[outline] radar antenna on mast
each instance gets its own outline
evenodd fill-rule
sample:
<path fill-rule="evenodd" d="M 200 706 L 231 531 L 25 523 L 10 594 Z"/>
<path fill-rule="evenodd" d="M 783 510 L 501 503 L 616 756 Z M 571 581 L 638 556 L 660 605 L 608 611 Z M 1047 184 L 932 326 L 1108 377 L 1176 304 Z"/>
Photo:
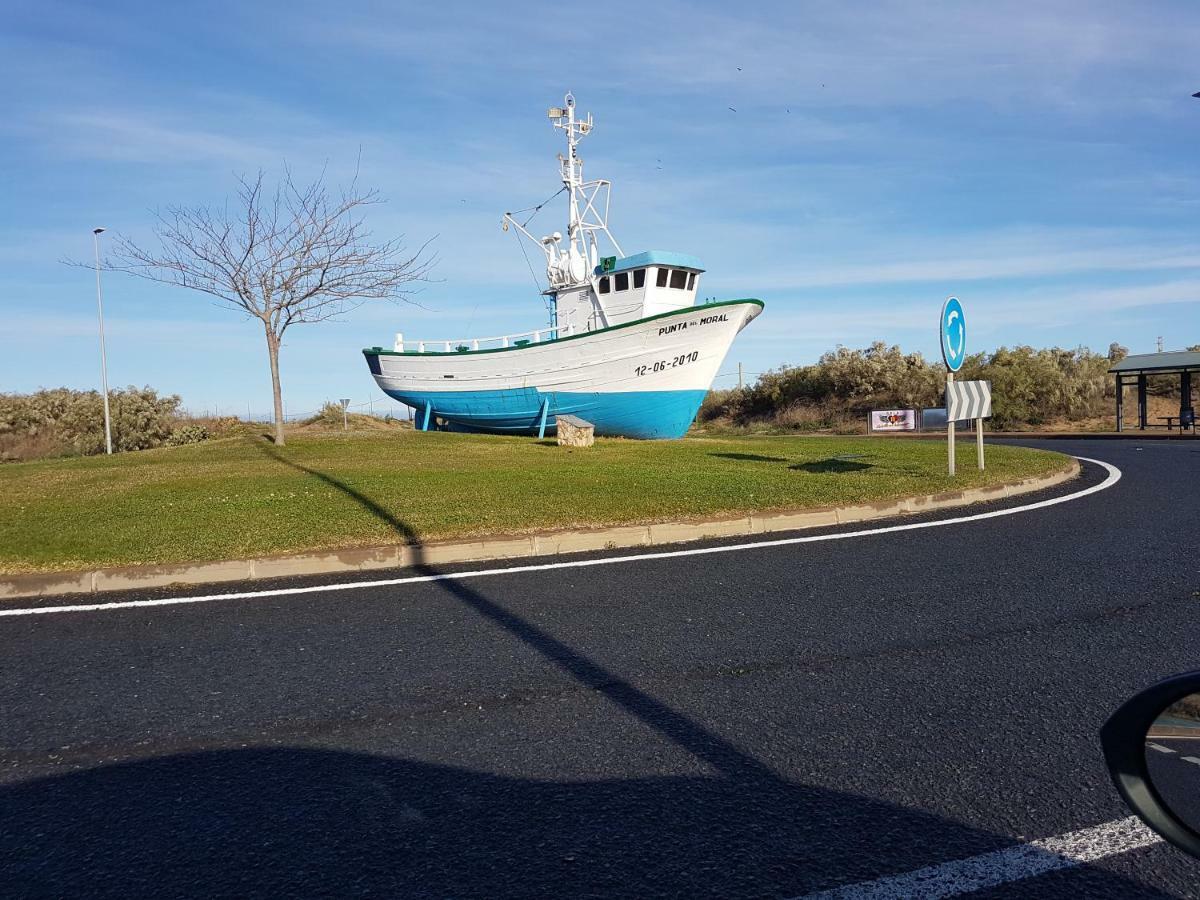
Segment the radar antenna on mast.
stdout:
<path fill-rule="evenodd" d="M 612 182 L 604 179 L 584 180 L 583 161 L 577 149 L 582 138 L 592 132 L 594 126 L 591 114 L 585 119 L 576 118 L 575 99 L 569 91 L 564 98 L 564 106 L 549 107 L 548 116 L 556 129 L 563 129 L 567 140 L 567 155 L 558 154 L 561 181 L 568 196 L 568 219 L 564 246 L 559 232 L 542 238 L 536 237 L 514 218 L 514 214 L 506 212 L 503 222 L 505 229 L 510 225 L 542 249 L 546 257 L 548 278 L 551 289 L 569 287 L 591 282 L 600 259 L 599 235 L 603 233 L 619 256 L 625 255 L 609 230 L 607 222 Z"/>

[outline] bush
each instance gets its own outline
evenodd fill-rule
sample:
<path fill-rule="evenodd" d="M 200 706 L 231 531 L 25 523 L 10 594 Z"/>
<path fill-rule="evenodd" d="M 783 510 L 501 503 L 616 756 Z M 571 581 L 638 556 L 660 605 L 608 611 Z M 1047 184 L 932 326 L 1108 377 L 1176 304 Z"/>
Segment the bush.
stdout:
<path fill-rule="evenodd" d="M 724 418 L 728 418 L 730 405 L 732 401 L 731 396 L 736 391 L 730 390 L 710 390 L 706 394 L 697 413 L 697 422 L 708 422 Z"/>
<path fill-rule="evenodd" d="M 306 425 L 321 425 L 339 428 L 343 428 L 343 408 L 339 402 L 327 401 L 317 413 L 302 422 Z"/>
<path fill-rule="evenodd" d="M 76 391 L 60 388 L 40 391 L 28 395 L 0 394 L 0 459 L 27 459 L 57 455 L 91 455 L 105 452 L 103 401 L 98 391 Z M 110 391 L 109 398 L 113 451 L 140 450 L 162 445 L 170 436 L 180 402 L 179 396 L 159 397 L 156 391 L 148 387 L 139 389 L 132 386 L 123 390 Z"/>
<path fill-rule="evenodd" d="M 186 425 L 194 425 L 204 428 L 207 432 L 209 438 L 226 436 L 242 430 L 247 423 L 235 416 L 223 415 L 199 415 L 182 413 L 177 424 L 177 428 Z"/>
<path fill-rule="evenodd" d="M 207 441 L 210 436 L 207 428 L 202 425 L 194 424 L 186 424 L 174 429 L 166 441 L 167 446 L 179 446 Z"/>
<path fill-rule="evenodd" d="M 839 348 L 823 355 L 815 365 L 785 367 L 765 373 L 755 385 L 740 391 L 712 392 L 702 406 L 701 415 L 703 421 L 726 419 L 741 425 L 765 422 L 796 430 L 843 429 L 856 419 L 862 420 L 871 408 L 931 406 L 940 403 L 943 379 L 939 367 L 926 362 L 919 353 L 904 354 L 899 347 L 877 342 L 862 350 Z"/>
<path fill-rule="evenodd" d="M 869 409 L 938 407 L 944 403 L 944 366 L 924 360 L 920 353 L 904 354 L 899 347 L 877 342 L 867 348 L 855 350 L 840 347 L 824 354 L 814 365 L 781 368 L 765 373 L 756 384 L 744 390 L 710 391 L 697 415 L 700 422 L 725 422 L 742 427 L 758 423 L 793 430 L 843 430 L 860 425 Z M 1008 428 L 1098 417 L 1110 413 L 1115 386 L 1107 368 L 1128 351 L 1113 343 L 1105 356 L 1083 348 L 1071 350 L 1056 348 L 1037 350 L 1023 345 L 968 357 L 958 377 L 992 381 L 994 428 Z"/>
<path fill-rule="evenodd" d="M 992 381 L 993 410 L 992 425 L 1001 429 L 1024 425 L 1038 425 L 1057 420 L 1076 420 L 1104 415 L 1110 411 L 1115 389 L 1114 378 L 1107 373 L 1111 358 L 1083 348 L 1072 350 L 1053 348 L 1037 350 L 1027 346 L 1002 347 L 990 354 L 983 353 L 968 357 L 960 373 L 961 379 L 979 379 Z"/>

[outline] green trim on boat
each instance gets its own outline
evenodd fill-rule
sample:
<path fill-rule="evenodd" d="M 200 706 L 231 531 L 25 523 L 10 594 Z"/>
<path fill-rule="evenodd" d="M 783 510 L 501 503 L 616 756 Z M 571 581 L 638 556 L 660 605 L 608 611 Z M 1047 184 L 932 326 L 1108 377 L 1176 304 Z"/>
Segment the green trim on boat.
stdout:
<path fill-rule="evenodd" d="M 570 335 L 536 343 L 527 343 L 513 346 L 463 351 L 406 351 L 384 350 L 377 347 L 367 348 L 362 351 L 365 356 L 454 356 L 527 350 L 545 346 L 549 344 L 564 342 L 630 327 L 646 322 L 673 316 L 692 314 L 714 308 L 745 304 L 754 304 L 763 309 L 765 305 L 761 300 L 754 298 L 740 299 L 699 304 L 683 309 L 664 312 L 633 321 L 591 331 Z"/>

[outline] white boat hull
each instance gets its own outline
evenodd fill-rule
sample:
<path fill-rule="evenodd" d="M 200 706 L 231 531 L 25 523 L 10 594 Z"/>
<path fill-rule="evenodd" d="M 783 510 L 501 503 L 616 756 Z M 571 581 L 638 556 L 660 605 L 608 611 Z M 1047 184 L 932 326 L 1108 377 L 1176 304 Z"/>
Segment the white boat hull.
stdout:
<path fill-rule="evenodd" d="M 438 420 L 460 429 L 516 433 L 539 433 L 553 428 L 556 415 L 572 414 L 594 424 L 597 434 L 644 438 L 677 438 L 685 434 L 738 332 L 763 310 L 760 300 L 741 300 L 695 306 L 607 328 L 521 347 L 446 353 L 393 352 L 375 348 L 363 351 L 379 387 L 390 396 L 417 409 L 417 427 L 430 427 Z"/>

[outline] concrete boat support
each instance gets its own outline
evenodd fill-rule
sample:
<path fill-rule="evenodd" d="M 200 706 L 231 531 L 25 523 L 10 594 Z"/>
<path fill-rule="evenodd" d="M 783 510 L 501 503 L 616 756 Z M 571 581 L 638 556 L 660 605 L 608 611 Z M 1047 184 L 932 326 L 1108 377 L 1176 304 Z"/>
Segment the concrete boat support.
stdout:
<path fill-rule="evenodd" d="M 0 576 L 0 599 L 143 589 L 398 568 L 503 559 L 524 558 L 688 542 L 706 539 L 757 535 L 838 525 L 966 506 L 977 502 L 1000 500 L 1053 487 L 1078 476 L 1081 465 L 1072 458 L 1057 472 L 1012 483 L 852 506 L 752 513 L 744 516 L 570 530 L 411 545 L 393 545 L 192 564 L 133 566 L 82 571 L 23 574 Z"/>

